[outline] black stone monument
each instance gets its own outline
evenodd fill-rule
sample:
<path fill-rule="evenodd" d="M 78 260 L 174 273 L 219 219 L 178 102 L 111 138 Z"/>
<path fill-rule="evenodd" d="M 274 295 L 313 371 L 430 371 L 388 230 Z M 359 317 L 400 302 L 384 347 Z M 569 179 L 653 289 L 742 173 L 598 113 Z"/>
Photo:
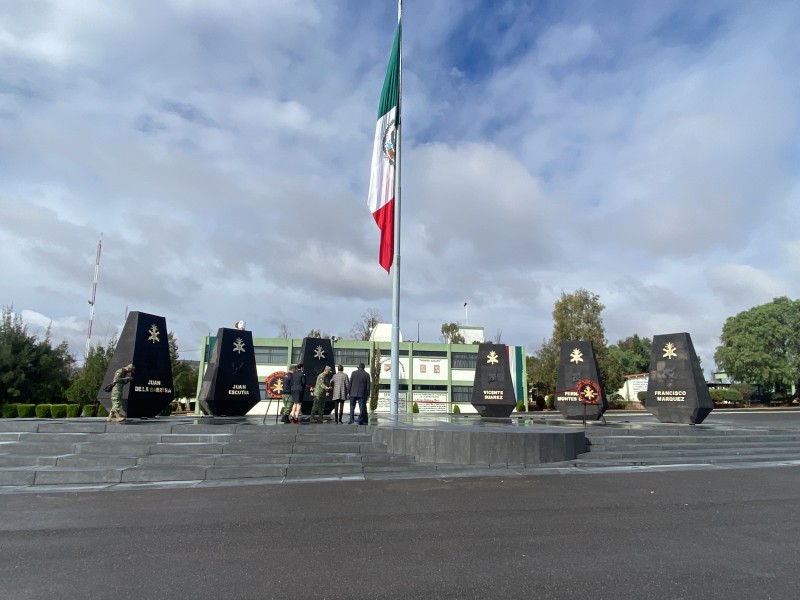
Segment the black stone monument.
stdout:
<path fill-rule="evenodd" d="M 662 422 L 689 424 L 700 424 L 713 409 L 713 403 L 689 334 L 684 332 L 653 336 L 649 380 L 645 408 Z"/>
<path fill-rule="evenodd" d="M 252 336 L 251 331 L 227 328 L 219 328 L 209 362 L 204 374 L 198 401 L 207 413 L 216 416 L 243 416 L 261 400 Z"/>
<path fill-rule="evenodd" d="M 300 356 L 300 360 L 303 364 L 306 377 L 306 388 L 301 405 L 302 414 L 310 415 L 313 405 L 313 390 L 318 376 L 326 366 L 330 367 L 332 375 L 335 371 L 333 351 L 330 339 L 305 337 L 302 342 Z M 326 399 L 324 407 L 324 414 L 331 414 L 334 404 L 332 400 Z"/>
<path fill-rule="evenodd" d="M 506 418 L 510 416 L 516 405 L 516 397 L 512 381 L 506 345 L 500 344 L 483 343 L 479 345 L 471 402 L 480 416 L 490 418 Z"/>
<path fill-rule="evenodd" d="M 608 407 L 607 400 L 599 372 L 596 358 L 591 341 L 573 341 L 561 343 L 555 406 L 564 418 L 577 420 L 585 418 L 589 420 L 599 420 Z M 594 382 L 600 391 L 599 398 L 589 398 L 579 394 L 578 386 L 580 382 Z"/>
<path fill-rule="evenodd" d="M 105 385 L 112 382 L 116 370 L 130 364 L 135 365 L 134 380 L 124 386 L 121 402 L 123 410 L 129 418 L 154 418 L 174 400 L 174 392 L 166 321 L 163 317 L 137 311 L 131 311 L 127 318 L 97 397 L 103 406 L 110 411 L 111 407 L 111 393 L 104 390 Z"/>

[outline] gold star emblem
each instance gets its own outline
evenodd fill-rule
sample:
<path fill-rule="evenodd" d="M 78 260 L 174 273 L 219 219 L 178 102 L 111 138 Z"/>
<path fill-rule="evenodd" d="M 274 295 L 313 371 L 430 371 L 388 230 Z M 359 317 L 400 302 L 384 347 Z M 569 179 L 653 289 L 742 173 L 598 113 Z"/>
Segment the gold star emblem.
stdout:
<path fill-rule="evenodd" d="M 323 359 L 325 358 L 325 354 L 323 349 L 320 345 L 315 348 L 314 354 L 314 358 L 319 359 Z"/>
<path fill-rule="evenodd" d="M 278 378 L 275 382 L 272 387 L 273 392 L 277 394 L 282 394 L 284 389 L 283 387 L 284 383 L 282 378 Z"/>
<path fill-rule="evenodd" d="M 487 358 L 487 364 L 492 364 L 490 365 L 498 364 L 499 362 L 498 356 L 496 352 L 492 350 L 488 353 Z"/>
<path fill-rule="evenodd" d="M 590 400 L 594 399 L 597 395 L 597 394 L 594 389 L 593 390 L 590 386 L 586 386 L 583 390 L 583 395 L 586 399 Z"/>
<path fill-rule="evenodd" d="M 671 359 L 677 357 L 676 346 L 671 342 L 669 342 L 664 346 L 663 351 L 664 353 L 662 357 L 664 358 Z"/>
<path fill-rule="evenodd" d="M 581 362 L 583 362 L 583 356 L 581 351 L 577 348 L 574 348 L 570 355 L 570 362 L 573 363 L 577 364 Z"/>
<path fill-rule="evenodd" d="M 234 343 L 234 347 L 232 351 L 240 353 L 245 352 L 244 343 L 242 339 L 243 338 L 237 338 Z"/>
<path fill-rule="evenodd" d="M 160 342 L 159 337 L 160 333 L 156 325 L 152 324 L 148 331 L 151 334 L 147 341 L 151 341 L 154 343 Z"/>

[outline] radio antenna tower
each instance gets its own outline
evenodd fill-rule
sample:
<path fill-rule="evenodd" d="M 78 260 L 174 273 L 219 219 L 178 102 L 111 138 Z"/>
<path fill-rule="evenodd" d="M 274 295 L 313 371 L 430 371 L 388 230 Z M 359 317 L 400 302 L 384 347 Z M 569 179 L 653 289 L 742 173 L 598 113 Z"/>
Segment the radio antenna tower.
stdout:
<path fill-rule="evenodd" d="M 103 233 L 101 232 L 97 247 L 96 260 L 91 299 L 88 301 L 89 305 L 89 315 L 87 337 L 85 351 L 84 360 L 88 359 L 92 334 L 93 319 L 96 297 L 97 285 L 102 243 L 102 239 Z"/>

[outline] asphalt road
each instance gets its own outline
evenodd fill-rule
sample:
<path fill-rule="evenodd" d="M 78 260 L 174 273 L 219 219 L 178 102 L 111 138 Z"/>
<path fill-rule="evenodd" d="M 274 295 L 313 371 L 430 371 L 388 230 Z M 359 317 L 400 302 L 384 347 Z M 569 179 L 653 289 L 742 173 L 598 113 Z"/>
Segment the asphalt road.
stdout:
<path fill-rule="evenodd" d="M 515 598 L 538 599 L 793 599 L 797 597 L 800 538 L 800 467 L 737 470 L 602 474 L 473 479 L 340 482 L 191 489 L 8 495 L 0 497 L 0 598 L 6 600 L 76 598 L 148 599 L 340 598 L 421 599 Z"/>

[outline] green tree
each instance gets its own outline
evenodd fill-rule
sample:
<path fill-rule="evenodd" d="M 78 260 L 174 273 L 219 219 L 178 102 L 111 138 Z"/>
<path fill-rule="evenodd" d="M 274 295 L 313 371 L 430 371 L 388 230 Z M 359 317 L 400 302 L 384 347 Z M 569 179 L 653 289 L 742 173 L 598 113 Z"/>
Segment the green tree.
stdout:
<path fill-rule="evenodd" d="M 104 349 L 103 345 L 91 346 L 83 366 L 66 391 L 66 395 L 70 402 L 77 403 L 81 405 L 93 404 L 97 403 L 97 394 L 102 384 L 109 365 L 115 351 L 116 339 L 112 338 Z"/>
<path fill-rule="evenodd" d="M 374 343 L 372 345 L 372 358 L 370 362 L 370 389 L 369 408 L 370 412 L 374 412 L 377 409 L 380 384 L 381 354 L 380 348 L 378 344 Z"/>
<path fill-rule="evenodd" d="M 457 323 L 446 323 L 441 325 L 441 338 L 444 343 L 455 344 L 465 344 L 465 339 L 458 329 L 460 329 Z"/>
<path fill-rule="evenodd" d="M 557 374 L 559 355 L 559 347 L 555 345 L 551 338 L 548 340 L 543 340 L 542 344 L 533 356 L 526 356 L 526 365 L 528 385 L 528 389 L 536 388 L 538 394 L 544 394 L 556 391 Z"/>
<path fill-rule="evenodd" d="M 13 313 L 12 307 L 4 307 L 0 321 L 0 402 L 57 403 L 65 401 L 65 391 L 69 385 L 72 374 L 71 370 L 74 360 L 70 355 L 65 341 L 55 346 L 51 344 L 49 327 L 43 340 L 29 333 L 20 315 Z"/>
<path fill-rule="evenodd" d="M 652 339 L 645 337 L 642 338 L 635 334 L 617 342 L 615 346 L 620 352 L 620 359 L 622 364 L 623 374 L 629 375 L 648 372 L 650 368 L 650 363 L 652 344 Z"/>
<path fill-rule="evenodd" d="M 604 327 L 601 314 L 605 307 L 601 302 L 598 295 L 581 288 L 570 294 L 563 291 L 554 304 L 553 317 L 554 323 L 551 341 L 557 356 L 562 342 L 585 340 L 592 342 L 602 381 L 607 395 L 614 393 L 621 387 L 624 380 L 617 356 L 609 353 L 607 348 Z M 557 377 L 557 357 L 552 369 L 553 377 Z"/>
<path fill-rule="evenodd" d="M 173 332 L 171 330 L 168 334 L 168 339 L 173 380 L 173 387 L 175 398 L 192 398 L 196 396 L 199 368 L 187 361 L 180 359 L 178 344 Z"/>
<path fill-rule="evenodd" d="M 736 381 L 753 384 L 760 384 L 777 391 L 785 391 L 794 383 L 800 390 L 800 300 L 792 300 L 786 297 L 778 297 L 769 303 L 751 308 L 727 319 L 722 329 L 721 342 L 714 353 L 717 366 L 723 369 Z"/>
<path fill-rule="evenodd" d="M 579 289 L 571 294 L 562 291 L 560 298 L 554 303 L 553 316 L 554 323 L 552 338 L 554 343 L 558 346 L 563 342 L 568 341 L 587 340 L 592 341 L 595 351 L 606 346 L 605 333 L 601 313 L 605 306 L 599 301 L 599 296 L 584 289 Z"/>

